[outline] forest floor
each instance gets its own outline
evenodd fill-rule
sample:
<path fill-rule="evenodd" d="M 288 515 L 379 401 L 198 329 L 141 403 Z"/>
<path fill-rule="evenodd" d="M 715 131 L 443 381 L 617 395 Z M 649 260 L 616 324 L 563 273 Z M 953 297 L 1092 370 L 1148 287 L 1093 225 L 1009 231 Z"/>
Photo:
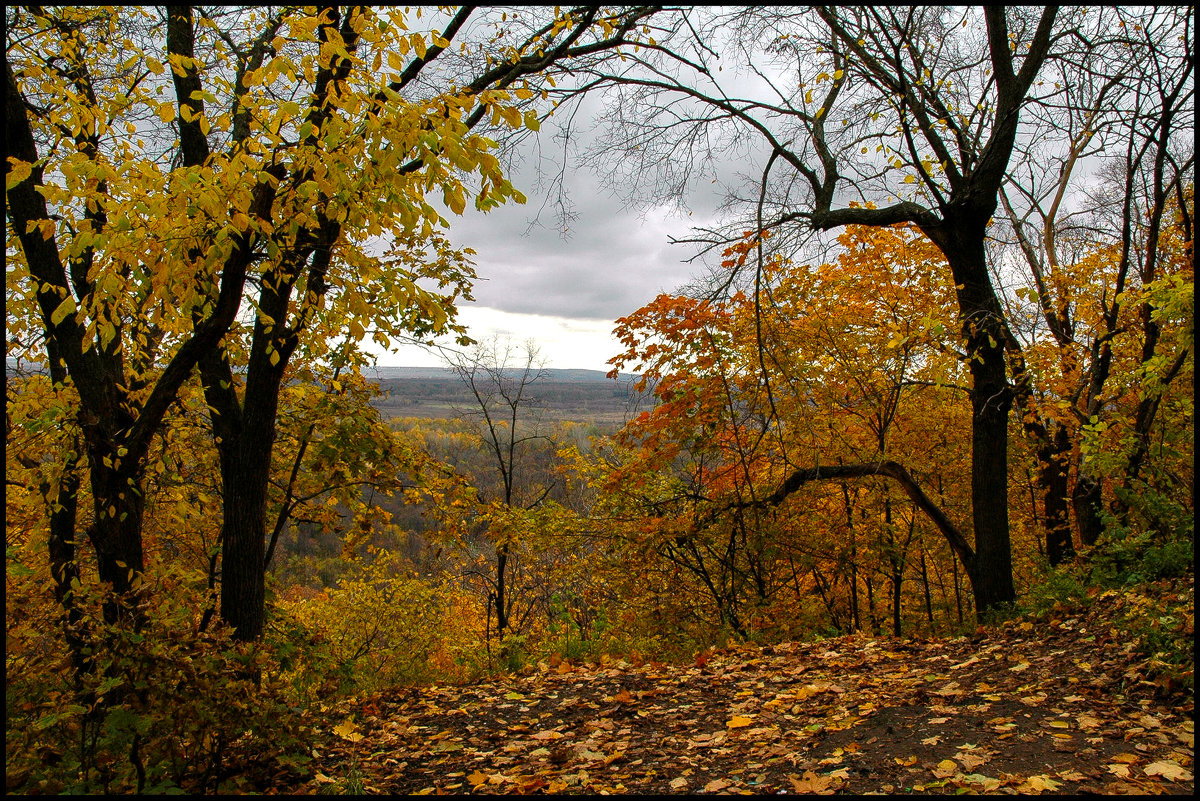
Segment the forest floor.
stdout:
<path fill-rule="evenodd" d="M 723 794 L 796 793 L 1193 794 L 1193 695 L 1133 644 L 1163 624 L 1173 630 L 1161 633 L 1190 642 L 1194 623 L 1194 578 L 1101 594 L 1089 604 L 981 628 L 971 637 L 932 639 L 850 636 L 811 642 L 704 652 L 686 666 L 605 658 L 598 663 L 542 662 L 522 675 L 468 685 L 410 688 L 344 703 L 323 712 L 308 780 L 290 786 L 274 783 L 274 792 L 418 794 L 475 793 L 718 793 Z"/>

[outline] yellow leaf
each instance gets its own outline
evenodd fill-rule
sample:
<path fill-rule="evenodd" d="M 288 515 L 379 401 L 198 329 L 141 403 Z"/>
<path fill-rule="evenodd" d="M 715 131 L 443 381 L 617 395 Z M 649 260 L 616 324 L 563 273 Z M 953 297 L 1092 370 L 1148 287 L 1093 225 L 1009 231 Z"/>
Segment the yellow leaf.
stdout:
<path fill-rule="evenodd" d="M 15 186 L 26 179 L 31 174 L 32 168 L 31 164 L 12 157 L 8 157 L 9 169 L 6 175 L 6 191 L 10 190 Z"/>
<path fill-rule="evenodd" d="M 726 724 L 728 728 L 740 728 L 749 726 L 752 722 L 752 719 L 748 717 L 739 715 L 731 718 Z"/>
<path fill-rule="evenodd" d="M 1156 761 L 1144 767 L 1143 770 L 1147 776 L 1159 775 L 1173 782 L 1178 781 L 1192 781 L 1194 775 L 1176 763 L 1171 761 Z"/>
<path fill-rule="evenodd" d="M 444 194 L 444 202 L 454 213 L 459 214 L 463 213 L 465 206 L 465 198 L 461 187 L 455 186 L 450 189 L 446 190 Z"/>
<path fill-rule="evenodd" d="M 60 303 L 51 316 L 51 326 L 58 326 L 69 314 L 73 314 L 77 308 L 73 297 L 69 296 Z"/>
<path fill-rule="evenodd" d="M 351 742 L 357 742 L 363 740 L 363 735 L 357 733 L 355 724 L 351 720 L 347 720 L 342 723 L 334 727 L 332 731 L 339 736 Z"/>
<path fill-rule="evenodd" d="M 952 773 L 957 771 L 959 766 L 955 761 L 949 759 L 945 759 L 938 763 L 937 768 L 941 771 L 947 771 Z"/>
<path fill-rule="evenodd" d="M 1049 777 L 1044 775 L 1030 776 L 1025 783 L 1031 788 L 1040 791 L 1053 791 L 1059 789 L 1061 783 L 1055 781 Z"/>

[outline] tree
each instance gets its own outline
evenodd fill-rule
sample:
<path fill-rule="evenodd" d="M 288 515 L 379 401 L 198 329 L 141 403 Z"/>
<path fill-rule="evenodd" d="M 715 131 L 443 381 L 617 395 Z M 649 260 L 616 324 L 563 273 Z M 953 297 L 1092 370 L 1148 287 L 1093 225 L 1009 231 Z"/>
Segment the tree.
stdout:
<path fill-rule="evenodd" d="M 958 321 L 971 375 L 972 525 L 980 571 L 976 591 L 980 612 L 1014 601 L 1007 487 L 1010 409 L 1014 399 L 1007 360 L 1020 345 L 1006 316 L 987 250 L 1003 187 L 1017 185 L 1029 196 L 1042 197 L 1042 182 L 1054 183 L 1054 175 L 1018 175 L 1013 160 L 1031 137 L 1056 135 L 1044 123 L 1046 113 L 1064 114 L 1062 84 L 1042 79 L 1049 64 L 1075 78 L 1084 52 L 1111 34 L 1118 18 L 1111 12 L 1022 8 L 949 9 L 933 7 L 895 9 L 815 7 L 811 10 L 755 9 L 692 14 L 691 25 L 663 33 L 654 47 L 636 56 L 619 72 L 589 72 L 594 82 L 608 85 L 610 135 L 596 152 L 597 158 L 611 157 L 613 182 L 654 199 L 679 198 L 690 177 L 713 166 L 716 156 L 756 141 L 762 172 L 729 193 L 727 207 L 738 212 L 733 226 L 700 230 L 692 241 L 703 250 L 722 247 L 735 239 L 730 229 L 774 232 L 776 249 L 789 253 L 806 245 L 812 234 L 852 224 L 883 226 L 907 221 L 921 230 L 944 254 L 956 295 Z M 693 154 L 683 162 L 673 158 L 684 146 Z M 718 60 L 717 47 L 736 55 Z"/>
<path fill-rule="evenodd" d="M 495 549 L 495 564 L 491 576 L 487 577 L 489 617 L 494 613 L 496 636 L 501 641 L 512 631 L 520 587 L 513 587 L 509 562 L 520 553 L 525 537 L 524 528 L 531 525 L 526 513 L 536 512 L 546 501 L 556 482 L 544 482 L 532 469 L 531 458 L 534 445 L 551 443 L 539 416 L 539 405 L 534 393 L 538 382 L 544 380 L 547 374 L 533 342 L 526 343 L 522 354 L 514 353 L 514 345 L 493 340 L 467 352 L 446 356 L 452 369 L 474 400 L 474 406 L 462 412 L 464 419 L 474 419 L 477 433 L 487 454 L 486 476 L 475 476 L 487 538 Z"/>
<path fill-rule="evenodd" d="M 199 367 L 221 456 L 224 500 L 221 614 L 244 640 L 262 632 L 266 492 L 280 388 L 289 360 L 304 341 L 312 358 L 323 358 L 328 338 L 346 335 L 356 344 L 372 326 L 379 342 L 392 333 L 435 334 L 450 328 L 454 303 L 469 287 L 470 267 L 437 231 L 443 217 L 425 197 L 438 191 L 449 210 L 461 212 L 469 195 L 482 210 L 521 196 L 502 176 L 492 141 L 470 131 L 479 124 L 536 128 L 534 78 L 561 61 L 598 57 L 636 39 L 635 25 L 653 9 L 581 9 L 532 21 L 510 43 L 498 21 L 500 37 L 459 50 L 473 72 L 439 71 L 439 64 L 476 13 L 469 7 L 452 14 L 441 31 L 408 33 L 402 13 L 367 9 L 236 9 L 197 14 L 187 7 L 172 7 L 163 19 L 144 9 L 7 10 L 6 87 L 6 182 L 10 239 L 9 314 L 18 319 L 15 336 L 79 391 L 79 421 L 96 510 L 88 535 L 99 556 L 99 577 L 115 591 L 108 616 L 117 620 L 143 569 L 141 486 L 148 449 L 182 383 Z M 244 371 L 241 394 L 233 375 Z"/>
<path fill-rule="evenodd" d="M 1031 280 L 1004 299 L 1022 347 L 1010 350 L 1011 368 L 1024 429 L 1037 448 L 1049 562 L 1060 565 L 1073 555 L 1071 507 L 1083 546 L 1094 546 L 1100 537 L 1103 475 L 1080 444 L 1086 428 L 1109 423 L 1114 372 L 1150 371 L 1162 379 L 1162 388 L 1178 377 L 1190 348 L 1176 349 L 1158 366 L 1165 349 L 1157 305 L 1148 289 L 1167 275 L 1180 275 L 1193 214 L 1186 196 L 1194 174 L 1194 70 L 1192 16 L 1189 9 L 1163 8 L 1133 12 L 1115 9 L 1106 30 L 1088 31 L 1088 46 L 1075 63 L 1055 62 L 1046 76 L 1062 93 L 1031 109 L 1034 129 L 1059 132 L 1050 142 L 1040 135 L 1022 148 L 1017 173 L 1001 195 L 1011 237 L 1001 245 L 1018 249 Z M 1137 480 L 1145 450 L 1147 423 L 1156 416 L 1161 393 L 1151 392 L 1137 402 L 1135 445 L 1121 471 L 1125 487 Z M 1120 346 L 1136 330 L 1142 341 L 1137 353 Z M 1098 175 L 1085 167 L 1087 160 L 1103 158 L 1108 166 Z M 1171 232 L 1174 208 L 1182 236 Z"/>
<path fill-rule="evenodd" d="M 745 635 L 746 604 L 765 606 L 789 577 L 796 584 L 795 567 L 783 568 L 781 553 L 810 564 L 817 591 L 830 601 L 815 561 L 847 563 L 825 539 L 842 510 L 815 491 L 803 496 L 820 511 L 815 521 L 799 509 L 798 491 L 814 483 L 887 478 L 904 490 L 914 509 L 894 503 L 885 484 L 872 490 L 882 526 L 863 526 L 851 517 L 852 504 L 845 488 L 846 533 L 853 543 L 858 527 L 878 529 L 877 551 L 892 588 L 893 624 L 899 629 L 900 594 L 919 511 L 932 521 L 974 585 L 980 568 L 973 548 L 940 504 L 923 489 L 955 474 L 958 448 L 930 430 L 966 415 L 958 409 L 965 356 L 955 351 L 943 321 L 953 315 L 953 294 L 937 276 L 946 266 L 937 248 L 909 225 L 882 228 L 850 225 L 839 239 L 845 249 L 834 262 L 812 267 L 776 257 L 764 264 L 763 278 L 772 288 L 755 298 L 740 292 L 725 300 L 662 296 L 620 321 L 617 331 L 627 349 L 612 361 L 619 367 L 634 367 L 654 388 L 659 404 L 627 425 L 620 438 L 630 453 L 606 479 L 609 501 L 635 520 L 629 538 L 693 575 L 717 608 L 721 624 Z M 744 242 L 726 249 L 725 269 L 734 270 L 755 248 L 755 235 L 749 231 Z M 855 594 L 860 554 L 850 547 L 848 563 Z M 899 535 L 897 524 L 907 516 L 908 535 Z"/>

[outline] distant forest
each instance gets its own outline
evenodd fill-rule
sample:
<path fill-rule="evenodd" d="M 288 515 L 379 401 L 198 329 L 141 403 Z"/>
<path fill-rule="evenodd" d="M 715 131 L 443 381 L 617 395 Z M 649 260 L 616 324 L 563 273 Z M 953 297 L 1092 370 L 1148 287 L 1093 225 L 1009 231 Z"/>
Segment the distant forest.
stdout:
<path fill-rule="evenodd" d="M 549 419 L 598 424 L 620 424 L 653 404 L 651 392 L 637 393 L 630 378 L 607 379 L 598 371 L 570 370 L 547 370 L 547 377 L 537 382 L 533 388 L 531 407 L 537 408 Z M 441 378 L 426 377 L 431 371 L 415 371 L 420 377 L 392 376 L 402 368 L 390 370 L 384 369 L 375 373 L 368 371 L 367 376 L 381 387 L 382 393 L 371 402 L 386 418 L 413 417 L 446 419 L 458 417 L 464 410 L 470 411 L 478 408 L 469 390 L 459 379 L 453 377 Z"/>

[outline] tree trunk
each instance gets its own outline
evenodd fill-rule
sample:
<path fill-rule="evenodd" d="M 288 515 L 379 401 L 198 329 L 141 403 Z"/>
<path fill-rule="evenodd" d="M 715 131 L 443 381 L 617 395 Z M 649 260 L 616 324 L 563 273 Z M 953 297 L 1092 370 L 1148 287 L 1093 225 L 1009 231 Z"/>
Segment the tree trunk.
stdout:
<path fill-rule="evenodd" d="M 972 418 L 972 457 L 971 480 L 972 515 L 975 538 L 975 564 L 965 564 L 972 579 L 978 615 L 1015 602 L 1008 511 L 1008 419 L 1013 395 L 1008 382 L 1006 353 L 1007 329 L 1000 305 L 991 284 L 984 247 L 987 218 L 969 210 L 958 212 L 948 209 L 944 224 L 923 230 L 945 254 L 955 281 L 963 337 L 970 357 Z"/>
<path fill-rule="evenodd" d="M 89 462 L 93 496 L 94 520 L 87 533 L 96 551 L 98 578 L 112 589 L 103 606 L 106 623 L 131 622 L 135 627 L 140 625 L 140 612 L 136 588 L 138 579 L 144 571 L 144 559 L 141 533 L 144 505 L 140 464 L 133 460 L 123 462 L 112 447 L 103 447 L 108 441 L 97 444 L 94 429 L 89 437 Z M 116 470 L 106 464 L 116 464 Z"/>
<path fill-rule="evenodd" d="M 933 615 L 931 595 L 925 550 L 922 542 L 920 555 L 921 557 L 921 574 L 924 600 L 926 609 L 928 622 L 932 624 L 934 619 Z"/>
<path fill-rule="evenodd" d="M 253 641 L 261 635 L 265 621 L 265 578 L 264 574 L 265 538 L 266 473 L 269 466 L 270 443 L 265 461 L 242 442 L 244 450 L 223 466 L 223 502 L 221 590 L 221 618 L 234 628 L 234 635 L 238 640 Z"/>
<path fill-rule="evenodd" d="M 508 554 L 508 545 L 502 545 L 497 550 L 496 591 L 496 604 L 497 634 L 502 641 L 509 624 L 507 609 L 508 595 L 506 586 Z"/>
<path fill-rule="evenodd" d="M 1048 442 L 1038 449 L 1040 488 L 1043 494 L 1046 555 L 1050 565 L 1056 567 L 1074 560 L 1075 551 L 1070 522 L 1069 508 L 1068 469 L 1071 447 L 1068 432 L 1064 426 L 1055 424 L 1053 442 Z"/>
<path fill-rule="evenodd" d="M 1101 518 L 1102 504 L 1102 485 L 1100 480 L 1082 473 L 1078 477 L 1072 495 L 1072 502 L 1080 531 L 1081 542 L 1088 547 L 1096 545 L 1103 531 L 1103 523 Z"/>

